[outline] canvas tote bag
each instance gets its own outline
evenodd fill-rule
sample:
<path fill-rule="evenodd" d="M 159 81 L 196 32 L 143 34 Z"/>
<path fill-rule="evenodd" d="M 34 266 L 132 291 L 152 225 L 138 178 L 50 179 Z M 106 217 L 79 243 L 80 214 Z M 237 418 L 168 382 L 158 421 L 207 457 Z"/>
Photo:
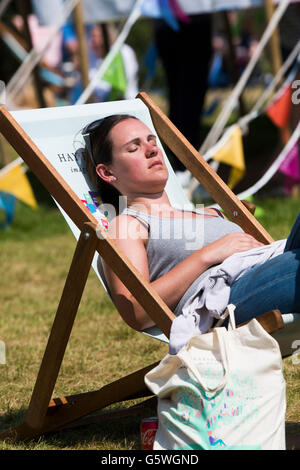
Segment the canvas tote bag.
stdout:
<path fill-rule="evenodd" d="M 228 329 L 218 326 L 208 333 L 193 337 L 176 355 L 168 355 L 152 370 L 144 376 L 147 387 L 158 397 L 158 412 L 159 424 L 154 443 L 154 450 L 208 450 L 245 449 L 280 450 L 285 449 L 285 432 L 286 388 L 282 370 L 282 359 L 278 343 L 263 328 L 255 318 L 243 326 L 236 328 L 234 318 L 234 305 L 229 305 L 224 316 L 230 316 Z"/>

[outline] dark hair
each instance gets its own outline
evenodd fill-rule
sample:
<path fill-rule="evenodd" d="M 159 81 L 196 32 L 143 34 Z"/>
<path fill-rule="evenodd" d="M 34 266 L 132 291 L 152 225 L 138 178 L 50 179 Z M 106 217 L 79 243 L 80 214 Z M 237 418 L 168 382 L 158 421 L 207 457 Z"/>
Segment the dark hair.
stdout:
<path fill-rule="evenodd" d="M 119 209 L 119 198 L 121 195 L 119 191 L 111 184 L 104 181 L 97 173 L 95 167 L 100 163 L 108 165 L 112 163 L 113 159 L 112 151 L 113 143 L 110 136 L 110 132 L 115 125 L 128 119 L 137 119 L 136 117 L 126 114 L 116 114 L 114 115 L 110 115 L 99 121 L 94 130 L 91 130 L 89 134 L 90 144 L 90 151 L 86 145 L 85 150 L 86 165 L 88 176 L 92 183 L 98 190 L 103 203 L 105 203 L 113 205 L 118 215 Z"/>

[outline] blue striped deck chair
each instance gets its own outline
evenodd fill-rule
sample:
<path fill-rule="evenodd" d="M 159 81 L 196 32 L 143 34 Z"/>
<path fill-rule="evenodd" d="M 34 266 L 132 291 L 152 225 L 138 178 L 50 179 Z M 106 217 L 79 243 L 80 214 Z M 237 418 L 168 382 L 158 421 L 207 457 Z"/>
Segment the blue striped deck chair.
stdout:
<path fill-rule="evenodd" d="M 244 202 L 239 200 L 163 113 L 146 93 L 140 93 L 136 99 L 112 102 L 8 112 L 4 105 L 0 109 L 0 131 L 52 196 L 77 240 L 76 248 L 56 314 L 23 424 L 0 432 L 1 439 L 12 435 L 19 439 L 28 439 L 68 426 L 80 424 L 92 414 L 112 404 L 143 397 L 148 401 L 151 393 L 145 386 L 144 375 L 155 366 L 155 363 L 106 385 L 98 390 L 60 398 L 51 398 L 91 265 L 106 291 L 106 283 L 101 276 L 99 258 L 107 262 L 157 325 L 143 333 L 167 344 L 174 314 L 145 280 L 107 234 L 107 220 L 96 190 L 87 180 L 81 150 L 84 145 L 80 132 L 88 123 L 111 114 L 119 113 L 130 114 L 140 119 L 157 134 L 159 146 L 163 141 L 185 165 L 230 217 L 246 231 L 265 243 L 273 240 L 255 218 Z M 275 336 L 282 348 L 282 356 L 292 354 L 291 346 L 299 319 L 295 314 L 282 315 L 277 311 L 271 311 L 257 318 L 267 331 Z M 166 190 L 172 204 L 177 207 L 187 207 L 188 201 L 164 152 L 164 156 L 169 170 L 169 177 Z"/>

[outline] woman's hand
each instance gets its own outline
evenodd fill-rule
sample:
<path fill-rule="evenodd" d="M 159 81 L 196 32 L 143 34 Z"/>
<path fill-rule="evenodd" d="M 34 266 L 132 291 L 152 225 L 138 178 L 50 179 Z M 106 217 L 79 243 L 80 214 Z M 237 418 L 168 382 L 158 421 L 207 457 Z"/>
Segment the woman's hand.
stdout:
<path fill-rule="evenodd" d="M 207 265 L 210 266 L 222 263 L 223 261 L 234 253 L 246 251 L 264 245 L 258 241 L 252 236 L 248 234 L 239 232 L 237 233 L 230 233 L 222 237 L 216 241 L 211 243 L 205 247 L 201 249 L 201 253 Z"/>

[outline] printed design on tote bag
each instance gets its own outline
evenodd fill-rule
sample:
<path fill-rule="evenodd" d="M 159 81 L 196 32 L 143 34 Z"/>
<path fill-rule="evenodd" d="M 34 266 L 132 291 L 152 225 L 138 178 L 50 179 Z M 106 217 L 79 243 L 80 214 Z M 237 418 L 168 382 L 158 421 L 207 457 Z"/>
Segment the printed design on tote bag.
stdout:
<path fill-rule="evenodd" d="M 203 390 L 197 381 L 190 378 L 184 379 L 188 387 L 181 387 L 172 393 L 172 402 L 177 404 L 168 408 L 168 414 L 164 413 L 164 424 L 169 430 L 175 434 L 177 430 L 191 437 L 193 434 L 199 444 L 186 447 L 183 449 L 194 449 L 255 448 L 259 447 L 245 445 L 237 446 L 227 445 L 225 436 L 229 435 L 229 431 L 234 428 L 236 430 L 246 422 L 257 419 L 259 411 L 257 401 L 261 397 L 258 393 L 254 378 L 244 375 L 241 371 L 237 371 L 230 379 L 226 386 L 218 392 L 211 394 Z M 220 382 L 223 372 L 219 370 L 211 370 L 214 368 L 208 368 L 203 375 L 203 379 L 211 386 L 216 383 Z"/>
<path fill-rule="evenodd" d="M 212 431 L 208 431 L 209 441 L 211 446 L 215 447 L 216 446 L 226 446 L 226 445 L 222 439 L 218 439 L 215 437 L 213 437 L 213 435 Z"/>

